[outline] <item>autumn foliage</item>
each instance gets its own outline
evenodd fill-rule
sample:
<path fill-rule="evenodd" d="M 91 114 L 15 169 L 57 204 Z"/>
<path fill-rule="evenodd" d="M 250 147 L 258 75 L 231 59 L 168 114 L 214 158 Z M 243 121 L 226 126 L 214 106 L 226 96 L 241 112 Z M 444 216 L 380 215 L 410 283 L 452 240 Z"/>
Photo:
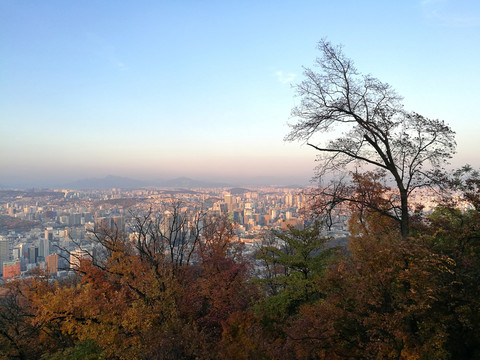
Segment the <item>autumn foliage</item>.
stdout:
<path fill-rule="evenodd" d="M 63 281 L 54 281 L 39 272 L 27 279 L 11 282 L 2 288 L 0 307 L 0 359 L 346 359 L 474 359 L 480 357 L 480 218 L 477 208 L 478 189 L 472 179 L 465 179 L 465 199 L 473 199 L 471 210 L 462 211 L 447 203 L 412 223 L 412 234 L 407 238 L 401 236 L 398 221 L 361 205 L 363 200 L 351 206 L 350 229 L 352 234 L 347 248 L 330 247 L 318 223 L 306 228 L 267 234 L 255 257 L 246 257 L 242 244 L 235 241 L 233 224 L 226 218 L 203 218 L 201 231 L 190 228 L 187 242 L 173 222 L 168 232 L 158 232 L 162 225 L 150 214 L 138 219 L 136 237 L 132 239 L 113 231 L 96 235 L 103 251 L 82 260 L 76 274 Z M 375 174 L 355 178 L 356 197 L 367 197 L 379 209 L 389 207 L 386 187 Z"/>

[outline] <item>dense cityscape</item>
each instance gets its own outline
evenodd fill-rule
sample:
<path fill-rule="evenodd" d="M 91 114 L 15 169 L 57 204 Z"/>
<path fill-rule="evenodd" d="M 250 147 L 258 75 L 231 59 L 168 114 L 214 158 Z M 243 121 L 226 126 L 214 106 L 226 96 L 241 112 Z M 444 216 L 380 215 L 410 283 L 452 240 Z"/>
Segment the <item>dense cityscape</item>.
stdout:
<path fill-rule="evenodd" d="M 268 229 L 277 228 L 286 230 L 288 226 L 303 227 L 304 221 L 300 214 L 307 198 L 297 189 L 272 188 L 248 189 L 243 188 L 221 189 L 162 190 L 149 189 L 131 190 L 112 189 L 107 191 L 38 190 L 27 191 L 1 191 L 2 236 L 0 240 L 0 258 L 3 263 L 3 274 L 4 280 L 28 271 L 37 267 L 48 270 L 49 274 L 65 274 L 65 270 L 74 265 L 74 260 L 68 262 L 73 251 L 72 260 L 82 246 L 91 247 L 95 245 L 93 233 L 104 227 L 121 230 L 129 235 L 133 234 L 133 217 L 152 211 L 164 215 L 169 213 L 168 204 L 178 204 L 181 215 L 191 218 L 198 212 L 203 211 L 216 216 L 228 215 L 236 225 L 235 230 L 238 240 L 247 243 L 253 243 L 260 240 Z M 335 228 L 337 236 L 345 236 L 345 223 L 339 221 Z"/>
<path fill-rule="evenodd" d="M 150 212 L 167 220 L 172 217 L 172 208 L 189 221 L 193 220 L 197 214 L 203 212 L 212 216 L 227 216 L 234 225 L 237 240 L 245 244 L 252 252 L 271 229 L 288 230 L 289 226 L 301 229 L 312 220 L 303 213 L 310 198 L 306 189 L 274 187 L 248 188 L 139 189 L 81 190 L 58 189 L 0 190 L 0 262 L 4 281 L 23 275 L 28 275 L 31 270 L 37 268 L 47 271 L 52 276 L 66 276 L 78 262 L 78 257 L 98 246 L 94 234 L 106 229 L 117 230 L 131 238 L 135 236 L 135 219 Z M 348 235 L 348 209 L 337 209 L 334 222 L 330 228 L 322 230 L 324 236 L 337 239 L 346 239 Z M 414 200 L 422 205 L 426 212 L 430 212 L 436 204 L 436 195 L 425 191 L 418 193 Z"/>
<path fill-rule="evenodd" d="M 0 102 L 0 360 L 346 360 L 431 360 L 480 359 L 480 180 L 477 111 L 480 52 L 480 1 L 414 0 L 403 2 L 300 2 L 151 1 L 0 1 L 1 83 Z"/>

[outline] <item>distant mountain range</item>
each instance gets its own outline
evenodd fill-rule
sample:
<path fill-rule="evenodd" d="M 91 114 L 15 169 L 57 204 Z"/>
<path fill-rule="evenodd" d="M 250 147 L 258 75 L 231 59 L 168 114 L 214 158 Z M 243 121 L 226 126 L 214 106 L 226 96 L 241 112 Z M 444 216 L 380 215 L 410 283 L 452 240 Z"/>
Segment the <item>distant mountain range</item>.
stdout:
<path fill-rule="evenodd" d="M 95 189 L 102 190 L 114 188 L 129 189 L 152 187 L 177 188 L 197 188 L 220 187 L 232 186 L 224 183 L 219 183 L 196 180 L 189 178 L 183 177 L 167 180 L 161 180 L 145 181 L 123 177 L 109 175 L 103 178 L 89 178 L 76 181 L 65 185 L 65 188 L 82 190 L 80 189 Z"/>
<path fill-rule="evenodd" d="M 102 178 L 87 178 L 68 183 L 56 182 L 43 180 L 37 181 L 33 179 L 16 181 L 9 184 L 0 184 L 0 189 L 42 189 L 63 188 L 67 189 L 88 190 L 94 189 L 103 190 L 115 188 L 126 189 L 133 189 L 154 187 L 158 188 L 179 189 L 232 187 L 232 193 L 241 193 L 249 190 L 243 187 L 274 186 L 300 188 L 305 185 L 280 185 L 291 183 L 291 179 L 279 177 L 256 177 L 234 178 L 228 178 L 218 181 L 198 180 L 186 177 L 180 177 L 168 180 L 158 179 L 147 181 L 118 176 L 109 175 Z"/>

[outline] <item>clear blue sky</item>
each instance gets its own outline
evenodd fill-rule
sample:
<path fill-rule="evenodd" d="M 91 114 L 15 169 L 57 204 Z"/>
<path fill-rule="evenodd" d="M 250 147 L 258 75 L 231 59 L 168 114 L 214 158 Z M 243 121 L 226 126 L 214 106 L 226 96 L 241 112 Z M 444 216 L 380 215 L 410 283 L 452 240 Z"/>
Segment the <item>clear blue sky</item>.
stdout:
<path fill-rule="evenodd" d="M 291 109 L 297 101 L 290 84 L 302 80 L 302 66 L 311 66 L 317 54 L 316 44 L 322 37 L 344 46 L 345 53 L 354 60 L 358 69 L 389 83 L 405 98 L 406 107 L 428 117 L 445 119 L 457 133 L 458 151 L 453 163 L 480 166 L 479 148 L 480 120 L 476 109 L 480 101 L 480 2 L 476 0 L 347 1 L 209 1 L 205 0 L 187 1 L 44 1 L 0 0 L 0 184 L 62 182 L 88 177 L 102 177 L 110 174 L 145 179 L 187 176 L 203 179 L 228 179 L 255 176 L 276 176 L 306 182 L 313 174 L 315 152 L 304 144 L 284 142 Z"/>

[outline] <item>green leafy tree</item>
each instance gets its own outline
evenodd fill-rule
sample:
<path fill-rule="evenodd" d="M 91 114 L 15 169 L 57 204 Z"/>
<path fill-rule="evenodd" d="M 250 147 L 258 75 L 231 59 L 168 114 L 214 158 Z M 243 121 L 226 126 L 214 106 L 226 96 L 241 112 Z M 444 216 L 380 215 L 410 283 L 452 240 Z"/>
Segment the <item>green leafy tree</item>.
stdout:
<path fill-rule="evenodd" d="M 448 335 L 445 339 L 444 347 L 452 354 L 452 358 L 478 358 L 480 353 L 480 284 L 478 280 L 480 276 L 480 215 L 477 209 L 462 211 L 457 208 L 447 207 L 438 207 L 429 218 L 429 227 L 426 231 L 430 233 L 429 237 L 432 248 L 435 252 L 447 255 L 455 265 L 451 275 L 448 292 L 443 293 L 439 300 L 445 313 L 442 319 L 442 324 Z"/>
<path fill-rule="evenodd" d="M 326 359 L 356 358 L 367 359 L 475 359 L 480 355 L 480 288 L 478 280 L 480 273 L 480 220 L 478 211 L 474 208 L 464 211 L 452 206 L 442 206 L 437 208 L 424 225 L 408 238 L 398 237 L 387 218 L 375 212 L 367 212 L 361 207 L 352 208 L 352 236 L 349 246 L 350 252 L 330 264 L 326 275 L 315 283 L 325 296 L 320 300 L 302 305 L 297 316 L 290 323 L 281 352 L 290 354 L 299 359 L 321 358 Z M 372 187 L 372 177 L 367 177 L 363 186 Z M 382 187 L 373 186 L 377 192 L 382 192 Z M 471 188 L 466 188 L 469 194 L 473 194 Z"/>
<path fill-rule="evenodd" d="M 328 238 L 322 236 L 319 225 L 315 224 L 304 229 L 297 229 L 291 226 L 288 231 L 272 231 L 265 244 L 259 250 L 256 256 L 262 266 L 263 271 L 259 281 L 263 288 L 266 296 L 265 300 L 259 305 L 257 311 L 270 337 L 284 337 L 284 330 L 291 318 L 296 316 L 300 307 L 304 304 L 316 301 L 323 296 L 322 291 L 316 286 L 316 282 L 325 272 L 328 262 L 335 252 L 336 248 L 327 248 Z"/>
<path fill-rule="evenodd" d="M 62 360 L 66 359 L 71 360 L 104 360 L 107 358 L 102 354 L 102 350 L 94 340 L 89 339 L 84 341 L 78 342 L 75 346 L 53 354 L 45 354 L 41 356 L 41 360 Z"/>

